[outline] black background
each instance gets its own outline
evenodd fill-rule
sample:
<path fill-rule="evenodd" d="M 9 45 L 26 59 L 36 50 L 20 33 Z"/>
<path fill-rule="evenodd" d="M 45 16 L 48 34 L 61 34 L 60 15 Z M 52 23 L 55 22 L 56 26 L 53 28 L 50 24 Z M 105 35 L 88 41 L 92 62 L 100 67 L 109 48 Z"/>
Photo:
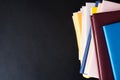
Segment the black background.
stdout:
<path fill-rule="evenodd" d="M 84 80 L 80 74 L 79 75 L 80 64 L 78 58 L 78 53 L 75 32 L 72 20 L 72 13 L 79 10 L 81 6 L 82 5 L 83 5 L 85 1 L 83 0 L 42 0 L 44 1 L 38 0 L 1 0 L 0 3 L 0 80 Z"/>

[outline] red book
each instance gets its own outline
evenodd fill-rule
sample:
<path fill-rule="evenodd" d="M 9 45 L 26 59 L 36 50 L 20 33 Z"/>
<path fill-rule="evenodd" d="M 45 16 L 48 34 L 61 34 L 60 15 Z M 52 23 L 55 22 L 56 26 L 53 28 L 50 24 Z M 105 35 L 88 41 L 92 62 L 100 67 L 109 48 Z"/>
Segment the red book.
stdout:
<path fill-rule="evenodd" d="M 99 76 L 100 80 L 114 80 L 112 69 L 109 57 L 108 50 L 107 48 L 105 39 L 103 29 L 102 27 L 105 25 L 117 22 L 120 22 L 120 10 L 118 11 L 114 11 L 101 13 L 95 14 L 92 16 L 91 17 L 92 27 L 93 33 L 95 44 L 95 48 L 98 62 Z"/>

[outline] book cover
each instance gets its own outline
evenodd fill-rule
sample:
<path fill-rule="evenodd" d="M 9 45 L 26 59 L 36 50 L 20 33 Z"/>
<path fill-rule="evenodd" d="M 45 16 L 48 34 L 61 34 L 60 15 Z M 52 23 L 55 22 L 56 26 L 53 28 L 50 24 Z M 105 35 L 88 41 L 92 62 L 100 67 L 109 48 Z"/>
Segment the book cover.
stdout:
<path fill-rule="evenodd" d="M 109 54 L 111 63 L 114 76 L 115 80 L 120 80 L 120 68 L 119 70 L 120 66 L 120 61 L 119 63 L 120 59 L 120 35 L 119 37 L 120 31 L 120 22 L 119 22 L 117 23 L 116 23 L 108 25 L 103 26 L 103 29 L 106 41 Z"/>
<path fill-rule="evenodd" d="M 90 18 L 90 14 L 91 8 L 96 4 L 94 3 L 86 3 L 86 5 L 83 15 L 84 13 L 84 18 L 83 16 L 84 20 L 84 26 L 82 28 L 82 39 L 83 43 L 82 41 L 83 45 L 82 43 L 83 48 L 82 52 L 84 53 L 83 59 L 80 71 L 80 73 L 84 73 L 84 71 L 86 64 L 87 57 L 89 49 L 91 37 L 91 31 L 90 27 L 91 25 Z"/>
<path fill-rule="evenodd" d="M 120 9 L 119 11 L 115 11 L 100 13 L 92 15 L 91 19 L 92 23 L 92 27 L 93 33 L 95 44 L 95 48 L 97 56 L 98 65 L 99 75 L 100 80 L 114 80 L 111 66 L 109 57 L 107 48 L 105 40 L 104 35 L 102 28 L 102 26 L 116 22 L 120 21 Z"/>
<path fill-rule="evenodd" d="M 82 62 L 83 55 L 81 51 L 81 47 L 82 37 L 82 12 L 78 11 L 78 12 L 73 13 L 72 19 L 73 19 L 74 26 L 76 34 L 77 42 L 78 46 L 79 60 Z"/>
<path fill-rule="evenodd" d="M 91 40 L 89 49 L 88 54 L 88 55 L 85 68 L 84 73 L 90 76 L 95 78 L 99 78 L 98 70 L 97 57 L 96 56 L 94 43 L 92 29 L 91 32 Z M 97 13 L 98 7 L 92 7 L 91 10 L 91 14 L 96 14 Z M 94 68 L 94 69 L 93 70 L 93 68 Z"/>
<path fill-rule="evenodd" d="M 120 10 L 120 3 L 113 2 L 109 1 L 104 1 L 101 3 L 101 7 L 99 8 L 102 8 L 98 11 L 100 12 L 104 12 L 113 11 Z"/>

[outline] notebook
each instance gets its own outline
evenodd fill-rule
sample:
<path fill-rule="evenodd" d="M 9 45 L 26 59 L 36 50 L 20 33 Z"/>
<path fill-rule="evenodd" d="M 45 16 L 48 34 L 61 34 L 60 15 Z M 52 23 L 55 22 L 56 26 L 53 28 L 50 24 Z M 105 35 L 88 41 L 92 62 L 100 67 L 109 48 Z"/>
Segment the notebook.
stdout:
<path fill-rule="evenodd" d="M 92 30 L 91 33 L 92 34 L 91 37 L 90 47 L 89 48 L 88 55 L 85 68 L 84 73 L 90 76 L 95 78 L 99 78 L 98 69 L 97 59 L 94 47 L 94 44 Z M 97 13 L 97 9 L 99 8 L 95 7 L 92 7 L 91 10 L 91 14 L 93 14 Z M 93 70 L 93 68 L 94 68 L 94 69 Z"/>
<path fill-rule="evenodd" d="M 82 23 L 83 25 L 82 19 L 82 15 L 83 17 L 82 12 L 83 12 L 85 7 L 83 6 L 80 10 L 80 11 L 73 13 L 72 19 L 73 19 L 75 29 L 77 40 L 78 47 L 79 57 L 80 62 L 82 63 L 82 61 L 84 53 L 81 52 L 82 48 L 81 50 L 81 41 L 82 37 L 81 39 L 82 32 L 81 28 L 82 30 Z M 87 75 L 82 75 L 86 78 L 89 78 L 89 76 Z"/>
<path fill-rule="evenodd" d="M 94 42 L 93 39 L 92 39 L 93 37 L 91 38 L 90 49 L 89 49 L 88 58 L 87 59 L 85 70 L 84 73 L 96 78 L 99 78 L 99 76 L 98 76 L 98 65 L 97 64 L 96 54 L 94 50 Z M 120 10 L 120 7 L 113 7 L 113 8 L 107 6 L 109 6 L 113 4 L 115 6 L 115 5 L 118 5 L 119 3 L 111 2 L 111 1 L 103 1 L 102 6 L 100 2 L 97 9 L 97 7 L 94 7 L 91 10 L 92 11 L 92 14 L 95 14 L 99 9 L 101 12 L 107 12 L 107 11 L 115 11 L 115 10 Z M 102 7 L 104 9 L 100 10 L 100 7 Z M 108 8 L 106 9 L 106 5 Z M 107 5 L 105 3 L 107 2 Z M 94 67 L 94 70 L 93 70 L 93 67 Z M 93 65 L 95 65 L 93 66 Z M 105 7 L 105 8 L 104 7 Z"/>
<path fill-rule="evenodd" d="M 85 22 L 81 21 L 85 19 L 83 18 L 81 18 L 85 15 L 81 13 L 83 13 L 85 8 L 87 7 L 83 6 L 82 7 L 81 9 L 80 7 L 80 11 L 76 12 L 74 12 L 72 17 L 75 29 L 77 40 L 78 47 L 79 57 L 80 62 L 82 63 L 82 61 L 84 53 L 81 52 L 82 48 L 81 49 L 82 44 L 81 46 L 81 39 L 83 38 L 79 37 L 82 35 L 82 30 L 81 30 L 83 25 L 86 25 L 84 24 Z M 84 75 L 84 74 L 82 75 L 86 78 L 90 78 L 89 77 L 88 75 Z"/>
<path fill-rule="evenodd" d="M 120 31 L 120 22 L 116 23 L 108 25 L 103 26 L 104 33 L 107 45 L 110 58 L 111 64 L 112 64 L 112 68 L 115 80 L 120 80 L 120 35 L 119 37 Z"/>
<path fill-rule="evenodd" d="M 90 28 L 91 24 L 90 19 L 90 11 L 91 7 L 92 7 L 96 4 L 94 3 L 86 3 L 86 6 L 83 13 L 85 15 L 83 17 L 84 21 L 83 19 L 84 25 L 83 27 L 82 25 L 82 53 L 84 53 L 83 60 L 81 66 L 80 73 L 84 73 L 84 70 L 85 66 L 88 53 L 90 42 L 91 38 L 92 37 L 88 35 L 92 35 L 90 33 Z"/>
<path fill-rule="evenodd" d="M 105 1 L 109 1 L 113 2 L 120 3 L 120 0 L 102 0 Z"/>
<path fill-rule="evenodd" d="M 85 46 L 86 37 L 83 37 L 84 35 L 83 34 L 85 34 L 85 30 L 84 32 L 85 29 L 83 29 L 85 26 L 85 16 L 86 18 L 85 13 L 86 7 L 84 6 L 82 6 L 82 11 L 81 9 L 82 15 L 82 43 L 81 42 L 82 48 L 81 47 L 82 51 L 81 49 L 82 53 L 82 59 L 83 59 L 84 52 Z M 82 65 L 82 60 L 81 62 Z"/>
<path fill-rule="evenodd" d="M 102 8 L 98 11 L 100 12 L 104 12 L 113 11 L 120 10 L 120 3 L 113 2 L 109 1 L 103 1 L 100 8 Z"/>
<path fill-rule="evenodd" d="M 79 56 L 79 60 L 82 61 L 83 54 L 82 54 L 81 50 L 81 46 L 82 32 L 82 12 L 78 11 L 78 12 L 73 13 L 72 19 L 73 19 L 75 29 L 77 41 L 78 47 Z"/>
<path fill-rule="evenodd" d="M 93 34 L 95 43 L 95 48 L 97 56 L 98 63 L 99 75 L 100 80 L 114 80 L 112 72 L 112 70 L 109 57 L 107 48 L 105 40 L 104 35 L 102 28 L 103 24 L 104 25 L 110 24 L 115 22 L 120 21 L 120 9 L 119 11 L 115 11 L 102 13 L 95 14 L 91 17 L 92 25 Z"/>

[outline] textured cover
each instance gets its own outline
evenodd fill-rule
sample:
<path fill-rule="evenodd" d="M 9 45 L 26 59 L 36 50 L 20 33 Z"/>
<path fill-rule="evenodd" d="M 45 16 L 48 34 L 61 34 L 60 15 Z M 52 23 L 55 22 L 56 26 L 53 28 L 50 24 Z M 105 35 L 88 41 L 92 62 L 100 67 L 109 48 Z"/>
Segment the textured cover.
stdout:
<path fill-rule="evenodd" d="M 104 32 L 107 45 L 110 58 L 111 64 L 112 64 L 112 68 L 115 80 L 120 80 L 120 61 L 119 63 L 120 59 L 120 36 L 118 36 L 120 33 L 120 22 L 118 23 L 116 23 L 104 26 L 103 28 Z"/>
<path fill-rule="evenodd" d="M 104 12 L 113 11 L 120 10 L 120 3 L 117 3 L 109 1 L 103 1 L 101 5 L 101 10 L 100 8 L 99 12 Z"/>
<path fill-rule="evenodd" d="M 95 14 L 91 17 L 92 25 L 93 32 L 95 44 L 95 47 L 97 56 L 98 62 L 99 76 L 100 80 L 114 80 L 112 72 L 112 70 L 110 62 L 107 48 L 105 40 L 104 35 L 102 28 L 103 25 L 105 25 L 119 21 L 120 21 L 120 11 L 111 11 L 113 12 L 108 12 Z"/>

